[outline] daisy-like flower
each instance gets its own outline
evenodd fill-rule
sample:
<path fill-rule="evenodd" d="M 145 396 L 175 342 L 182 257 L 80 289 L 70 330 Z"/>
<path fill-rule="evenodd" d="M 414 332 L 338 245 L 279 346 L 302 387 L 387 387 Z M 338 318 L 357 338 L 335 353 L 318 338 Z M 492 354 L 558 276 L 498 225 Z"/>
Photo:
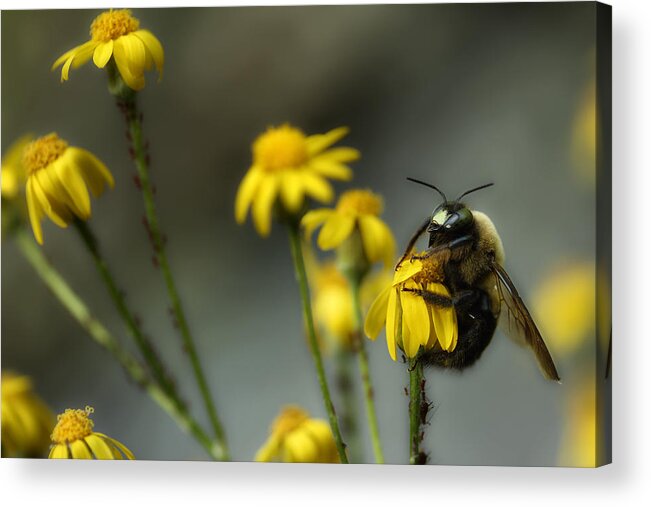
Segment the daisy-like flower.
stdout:
<path fill-rule="evenodd" d="M 395 273 L 392 283 L 379 294 L 369 309 L 365 323 L 365 332 L 368 337 L 375 340 L 383 326 L 385 326 L 388 351 L 392 359 L 396 361 L 396 347 L 400 347 L 408 358 L 413 358 L 417 356 L 421 347 L 425 350 L 437 348 L 449 352 L 455 349 L 458 337 L 456 314 L 453 308 L 439 308 L 427 304 L 422 297 L 402 289 L 423 290 L 450 297 L 449 291 L 441 282 L 440 270 L 431 259 L 419 260 L 404 261 Z"/>
<path fill-rule="evenodd" d="M 103 68 L 113 59 L 124 82 L 133 90 L 141 90 L 145 85 L 144 71 L 151 69 L 154 64 L 161 78 L 164 61 L 164 54 L 162 46 L 158 39 L 148 30 L 139 29 L 140 22 L 131 15 L 130 9 L 105 11 L 93 20 L 90 29 L 91 40 L 66 52 L 53 63 L 52 70 L 62 65 L 61 82 L 67 81 L 70 67 L 76 68 L 86 63 L 92 58 L 95 65 L 99 68 Z"/>
<path fill-rule="evenodd" d="M 1 190 L 2 198 L 11 200 L 17 197 L 24 187 L 26 179 L 26 172 L 22 162 L 23 151 L 28 144 L 32 141 L 33 137 L 30 133 L 22 137 L 13 143 L 2 158 L 1 167 Z"/>
<path fill-rule="evenodd" d="M 295 406 L 286 406 L 274 421 L 268 439 L 256 454 L 255 461 L 262 462 L 311 463 L 340 463 L 335 442 L 329 424 L 323 420 L 310 418 L 308 413 L 299 407 Z"/>
<path fill-rule="evenodd" d="M 57 416 L 58 421 L 52 433 L 51 437 L 53 444 L 49 454 L 49 459 L 88 459 L 111 460 L 135 459 L 134 455 L 128 448 L 118 441 L 107 436 L 93 431 L 94 423 L 89 417 L 93 412 L 93 408 L 87 406 L 85 410 L 77 409 L 66 409 L 64 413 Z"/>
<path fill-rule="evenodd" d="M 99 197 L 107 185 L 113 188 L 114 182 L 112 175 L 103 163 L 87 150 L 70 146 L 55 133 L 51 133 L 32 142 L 23 151 L 23 164 L 27 173 L 27 202 L 30 220 L 35 237 L 39 244 L 43 243 L 41 220 L 46 214 L 57 226 L 64 228 L 76 217 L 86 221 L 91 215 L 91 206 L 88 191 L 88 187 L 95 198 Z"/>
<path fill-rule="evenodd" d="M 1 431 L 2 435 L 1 444 L 3 457 L 43 457 L 48 449 L 49 441 L 49 436 L 55 424 L 54 416 L 45 403 L 34 393 L 31 380 L 26 376 L 20 375 L 10 372 L 3 372 L 1 377 L 2 381 L 1 392 L 1 406 L 2 410 Z"/>
<path fill-rule="evenodd" d="M 379 217 L 383 210 L 383 200 L 380 196 L 368 190 L 350 190 L 342 193 L 335 209 L 322 208 L 310 211 L 303 217 L 302 224 L 309 236 L 318 226 L 323 225 L 317 239 L 318 246 L 324 250 L 329 250 L 340 246 L 354 234 L 360 234 L 364 255 L 369 263 L 383 261 L 386 267 L 391 266 L 395 258 L 395 241 L 391 230 Z"/>
<path fill-rule="evenodd" d="M 353 148 L 345 147 L 329 148 L 348 133 L 348 128 L 341 127 L 324 134 L 306 136 L 302 131 L 286 124 L 279 127 L 272 127 L 258 137 L 253 144 L 253 163 L 241 183 L 236 196 L 235 209 L 236 221 L 241 225 L 245 220 L 250 207 L 255 226 L 259 234 L 265 238 L 271 230 L 271 221 L 275 203 L 279 201 L 287 213 L 295 215 L 301 210 L 306 196 L 326 204 L 333 199 L 333 189 L 327 179 L 348 180 L 352 177 L 352 171 L 346 164 L 359 158 L 359 152 Z"/>

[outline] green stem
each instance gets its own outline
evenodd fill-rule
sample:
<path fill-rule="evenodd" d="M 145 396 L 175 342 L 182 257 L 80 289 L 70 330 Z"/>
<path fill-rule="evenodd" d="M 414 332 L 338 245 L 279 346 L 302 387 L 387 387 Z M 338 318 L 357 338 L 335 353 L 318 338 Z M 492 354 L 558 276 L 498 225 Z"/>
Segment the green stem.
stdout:
<path fill-rule="evenodd" d="M 410 386 L 409 391 L 410 395 L 409 406 L 409 421 L 410 419 L 409 432 L 409 464 L 425 464 L 427 459 L 425 454 L 421 448 L 421 443 L 423 439 L 422 429 L 423 416 L 422 409 L 426 402 L 424 392 L 424 379 L 422 362 L 415 358 L 409 359 L 409 374 Z"/>
<path fill-rule="evenodd" d="M 333 434 L 341 463 L 348 463 L 344 443 L 342 439 L 337 418 L 330 394 L 321 355 L 317 341 L 311 307 L 308 283 L 305 268 L 301 244 L 299 228 L 296 224 L 289 224 L 290 247 L 294 264 L 296 278 L 299 285 L 304 320 L 307 327 L 308 336 L 311 354 L 315 365 L 325 407 Z"/>
<path fill-rule="evenodd" d="M 362 380 L 365 400 L 366 411 L 374 453 L 376 463 L 380 464 L 384 463 L 384 459 L 381 442 L 375 405 L 374 392 L 373 386 L 370 374 L 368 357 L 365 340 L 363 336 L 363 315 L 360 297 L 360 277 L 349 276 L 348 279 L 351 290 L 353 303 L 356 326 L 356 332 L 354 337 L 360 372 Z"/>
<path fill-rule="evenodd" d="M 41 250 L 22 228 L 16 228 L 13 232 L 19 249 L 45 284 L 61 304 L 96 343 L 112 355 L 124 369 L 127 375 L 149 395 L 177 424 L 181 429 L 191 434 L 206 450 L 213 458 L 217 459 L 213 442 L 188 412 L 186 407 L 181 401 L 162 389 L 150 379 L 146 371 L 130 353 L 122 347 L 113 335 L 98 321 L 94 318 L 85 304 L 47 259 Z"/>
<path fill-rule="evenodd" d="M 181 302 L 166 254 L 165 241 L 159 225 L 159 221 L 154 199 L 154 193 L 149 174 L 149 157 L 144 139 L 142 127 L 142 116 L 137 106 L 135 93 L 125 93 L 118 96 L 118 106 L 124 114 L 128 130 L 128 136 L 131 144 L 130 153 L 133 159 L 137 173 L 137 182 L 143 197 L 147 230 L 155 253 L 155 257 L 164 279 L 176 325 L 180 331 L 183 342 L 183 348 L 188 354 L 194 374 L 216 438 L 220 444 L 223 460 L 230 460 L 230 453 L 228 448 L 224 429 L 218 416 L 210 391 Z"/>
<path fill-rule="evenodd" d="M 357 419 L 357 404 L 355 398 L 355 394 L 352 370 L 352 355 L 349 350 L 343 348 L 337 351 L 336 358 L 336 377 L 335 386 L 340 396 L 341 404 L 340 417 L 342 433 L 345 435 L 351 463 L 362 463 L 362 454 L 360 446 L 359 431 Z"/>

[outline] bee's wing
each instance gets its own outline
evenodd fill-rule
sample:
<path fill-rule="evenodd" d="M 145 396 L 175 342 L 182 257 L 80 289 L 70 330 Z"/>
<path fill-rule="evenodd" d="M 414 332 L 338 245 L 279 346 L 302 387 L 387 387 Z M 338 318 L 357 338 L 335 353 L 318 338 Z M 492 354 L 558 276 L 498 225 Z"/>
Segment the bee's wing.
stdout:
<path fill-rule="evenodd" d="M 496 286 L 501 302 L 501 309 L 500 326 L 505 333 L 515 339 L 523 342 L 533 349 L 540 368 L 545 377 L 550 380 L 561 381 L 552 358 L 536 325 L 513 283 L 504 268 L 496 262 L 492 262 L 492 268 L 496 278 Z"/>

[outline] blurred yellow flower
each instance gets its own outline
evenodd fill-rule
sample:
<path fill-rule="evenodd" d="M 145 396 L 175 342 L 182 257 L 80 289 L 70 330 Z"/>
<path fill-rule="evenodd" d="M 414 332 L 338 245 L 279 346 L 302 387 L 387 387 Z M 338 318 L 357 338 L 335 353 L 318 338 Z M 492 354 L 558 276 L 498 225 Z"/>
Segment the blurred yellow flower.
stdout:
<path fill-rule="evenodd" d="M 597 421 L 596 388 L 593 377 L 589 376 L 571 391 L 566 401 L 565 413 L 564 431 L 561 445 L 558 456 L 558 466 L 583 467 L 595 467 L 597 452 Z"/>
<path fill-rule="evenodd" d="M 9 372 L 3 372 L 1 376 L 2 381 L 1 392 L 1 407 L 2 411 L 1 428 L 1 439 L 2 457 L 44 457 L 49 445 L 49 436 L 55 423 L 54 416 L 47 406 L 33 391 L 31 381 L 28 377 Z"/>
<path fill-rule="evenodd" d="M 91 40 L 66 52 L 53 63 L 52 70 L 62 65 L 61 81 L 67 81 L 70 67 L 76 68 L 86 63 L 92 57 L 95 65 L 99 68 L 103 68 L 113 59 L 124 82 L 133 90 L 141 90 L 145 84 L 144 71 L 151 69 L 154 64 L 161 78 L 164 61 L 164 54 L 162 46 L 158 39 L 148 30 L 139 29 L 139 21 L 131 15 L 130 9 L 105 11 L 92 22 L 90 29 Z"/>
<path fill-rule="evenodd" d="M 584 180 L 594 185 L 596 178 L 597 122 L 596 79 L 593 78 L 587 85 L 581 96 L 575 116 L 573 124 L 572 143 L 572 156 L 575 167 Z"/>
<path fill-rule="evenodd" d="M 302 131 L 287 124 L 278 127 L 271 127 L 257 138 L 253 144 L 253 163 L 241 183 L 237 192 L 235 207 L 236 221 L 241 225 L 245 220 L 250 207 L 255 228 L 261 236 L 266 236 L 270 233 L 272 216 L 275 203 L 279 198 L 285 212 L 295 215 L 302 209 L 306 195 L 324 203 L 330 202 L 333 197 L 333 190 L 326 178 L 341 180 L 349 180 L 352 176 L 352 170 L 345 164 L 359 159 L 359 152 L 353 148 L 343 147 L 327 149 L 332 145 L 344 137 L 348 132 L 348 128 L 341 127 L 324 134 L 306 136 Z"/>
<path fill-rule="evenodd" d="M 351 290 L 348 280 L 337 268 L 335 262 L 328 262 L 313 270 L 312 276 L 314 317 L 318 326 L 324 330 L 327 337 L 334 339 L 338 347 L 347 348 L 353 347 L 353 335 L 357 332 Z M 366 276 L 360 288 L 360 296 L 362 307 L 367 308 L 379 293 L 391 280 L 391 276 L 388 271 L 384 270 Z"/>
<path fill-rule="evenodd" d="M 13 143 L 2 158 L 1 169 L 1 193 L 3 198 L 11 200 L 18 196 L 23 189 L 27 178 L 25 168 L 23 167 L 22 158 L 24 148 L 32 141 L 33 137 L 30 133 L 23 136 Z"/>
<path fill-rule="evenodd" d="M 51 438 L 54 443 L 49 454 L 49 459 L 89 459 L 110 460 L 135 459 L 133 453 L 121 443 L 103 434 L 93 431 L 94 423 L 89 417 L 93 412 L 92 407 L 86 407 L 85 410 L 77 409 L 66 409 L 64 413 L 57 416 L 58 422 L 52 433 Z"/>
<path fill-rule="evenodd" d="M 596 269 L 594 264 L 589 262 L 577 262 L 564 266 L 555 268 L 545 277 L 534 293 L 532 300 L 532 307 L 541 332 L 547 344 L 555 351 L 562 355 L 572 354 L 586 339 L 590 338 L 595 329 L 596 285 Z"/>
<path fill-rule="evenodd" d="M 367 336 L 373 340 L 377 337 L 382 327 L 385 326 L 387 345 L 391 358 L 396 361 L 396 345 L 410 358 L 416 357 L 421 346 L 426 350 L 438 347 L 449 352 L 455 349 L 458 337 L 458 332 L 456 314 L 453 308 L 440 308 L 427 304 L 422 297 L 403 289 L 423 290 L 450 297 L 449 291 L 443 284 L 431 280 L 440 280 L 438 267 L 429 259 L 424 261 L 414 259 L 403 262 L 395 272 L 392 283 L 379 294 L 371 306 L 367 315 L 364 328 Z M 402 340 L 399 339 L 401 329 Z"/>
<path fill-rule="evenodd" d="M 381 261 L 389 268 L 395 260 L 395 241 L 391 230 L 379 217 L 383 210 L 383 202 L 381 196 L 368 190 L 350 190 L 342 193 L 335 209 L 322 208 L 310 211 L 303 217 L 302 224 L 309 236 L 317 227 L 324 224 L 317 238 L 317 245 L 324 250 L 328 250 L 338 247 L 358 231 L 360 235 L 364 254 L 369 263 Z"/>
<path fill-rule="evenodd" d="M 43 243 L 41 220 L 45 214 L 59 227 L 65 228 L 76 216 L 86 221 L 91 215 L 91 206 L 87 187 L 95 197 L 99 197 L 107 185 L 113 188 L 114 182 L 112 175 L 103 163 L 88 151 L 80 148 L 69 146 L 67 142 L 59 138 L 54 132 L 31 142 L 23 151 L 23 164 L 28 175 L 26 191 L 29 215 L 34 235 L 39 244 Z"/>
<path fill-rule="evenodd" d="M 254 461 L 263 462 L 312 463 L 340 463 L 335 442 L 328 422 L 318 419 L 311 419 L 306 411 L 296 406 L 286 406 L 272 424 L 270 436 L 257 453 Z"/>

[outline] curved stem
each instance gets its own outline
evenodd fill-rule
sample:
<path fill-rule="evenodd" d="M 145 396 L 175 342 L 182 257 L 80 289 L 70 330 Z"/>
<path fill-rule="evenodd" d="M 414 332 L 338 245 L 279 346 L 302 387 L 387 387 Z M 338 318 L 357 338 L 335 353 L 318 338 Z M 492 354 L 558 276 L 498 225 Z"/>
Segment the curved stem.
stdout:
<path fill-rule="evenodd" d="M 410 384 L 409 391 L 410 395 L 409 406 L 409 418 L 410 422 L 409 427 L 409 463 L 421 465 L 426 463 L 427 457 L 421 448 L 421 443 L 424 437 L 424 430 L 421 429 L 424 417 L 423 408 L 427 403 L 425 398 L 423 368 L 422 362 L 415 358 L 409 359 L 409 376 Z"/>
<path fill-rule="evenodd" d="M 312 314 L 308 283 L 305 268 L 298 226 L 294 224 L 288 224 L 290 245 L 295 271 L 297 281 L 299 286 L 302 304 L 303 315 L 307 330 L 311 354 L 315 365 L 325 407 L 327 413 L 341 463 L 348 463 L 345 449 L 345 445 L 342 439 L 337 418 L 330 394 L 321 355 L 317 341 Z"/>
<path fill-rule="evenodd" d="M 134 357 L 120 345 L 116 338 L 97 320 L 93 316 L 85 304 L 46 258 L 42 251 L 21 227 L 13 231 L 18 246 L 21 252 L 45 284 L 61 304 L 96 343 L 112 355 L 124 369 L 126 374 L 152 398 L 177 424 L 181 429 L 191 434 L 213 458 L 218 459 L 214 449 L 214 444 L 198 423 L 194 420 L 183 403 L 162 389 L 150 379 L 146 371 Z"/>
<path fill-rule="evenodd" d="M 155 260 L 159 267 L 163 276 L 170 302 L 175 324 L 179 329 L 183 342 L 183 347 L 189 357 L 194 374 L 216 438 L 220 442 L 222 459 L 229 460 L 230 454 L 226 440 L 225 432 L 218 416 L 210 391 L 181 302 L 166 254 L 165 241 L 159 225 L 159 221 L 154 199 L 154 192 L 149 175 L 149 157 L 142 130 L 142 116 L 137 106 L 135 93 L 127 93 L 118 96 L 118 106 L 124 115 L 128 130 L 128 137 L 131 144 L 130 153 L 133 159 L 137 173 L 136 183 L 142 193 L 145 211 L 145 223 L 155 255 Z"/>
<path fill-rule="evenodd" d="M 348 279 L 351 290 L 356 324 L 356 331 L 355 336 L 357 353 L 360 372 L 362 379 L 366 410 L 375 459 L 376 463 L 380 464 L 384 463 L 384 459 L 381 442 L 375 405 L 374 391 L 370 374 L 368 358 L 365 341 L 362 335 L 363 323 L 363 315 L 360 297 L 360 282 L 358 277 L 350 276 Z"/>

